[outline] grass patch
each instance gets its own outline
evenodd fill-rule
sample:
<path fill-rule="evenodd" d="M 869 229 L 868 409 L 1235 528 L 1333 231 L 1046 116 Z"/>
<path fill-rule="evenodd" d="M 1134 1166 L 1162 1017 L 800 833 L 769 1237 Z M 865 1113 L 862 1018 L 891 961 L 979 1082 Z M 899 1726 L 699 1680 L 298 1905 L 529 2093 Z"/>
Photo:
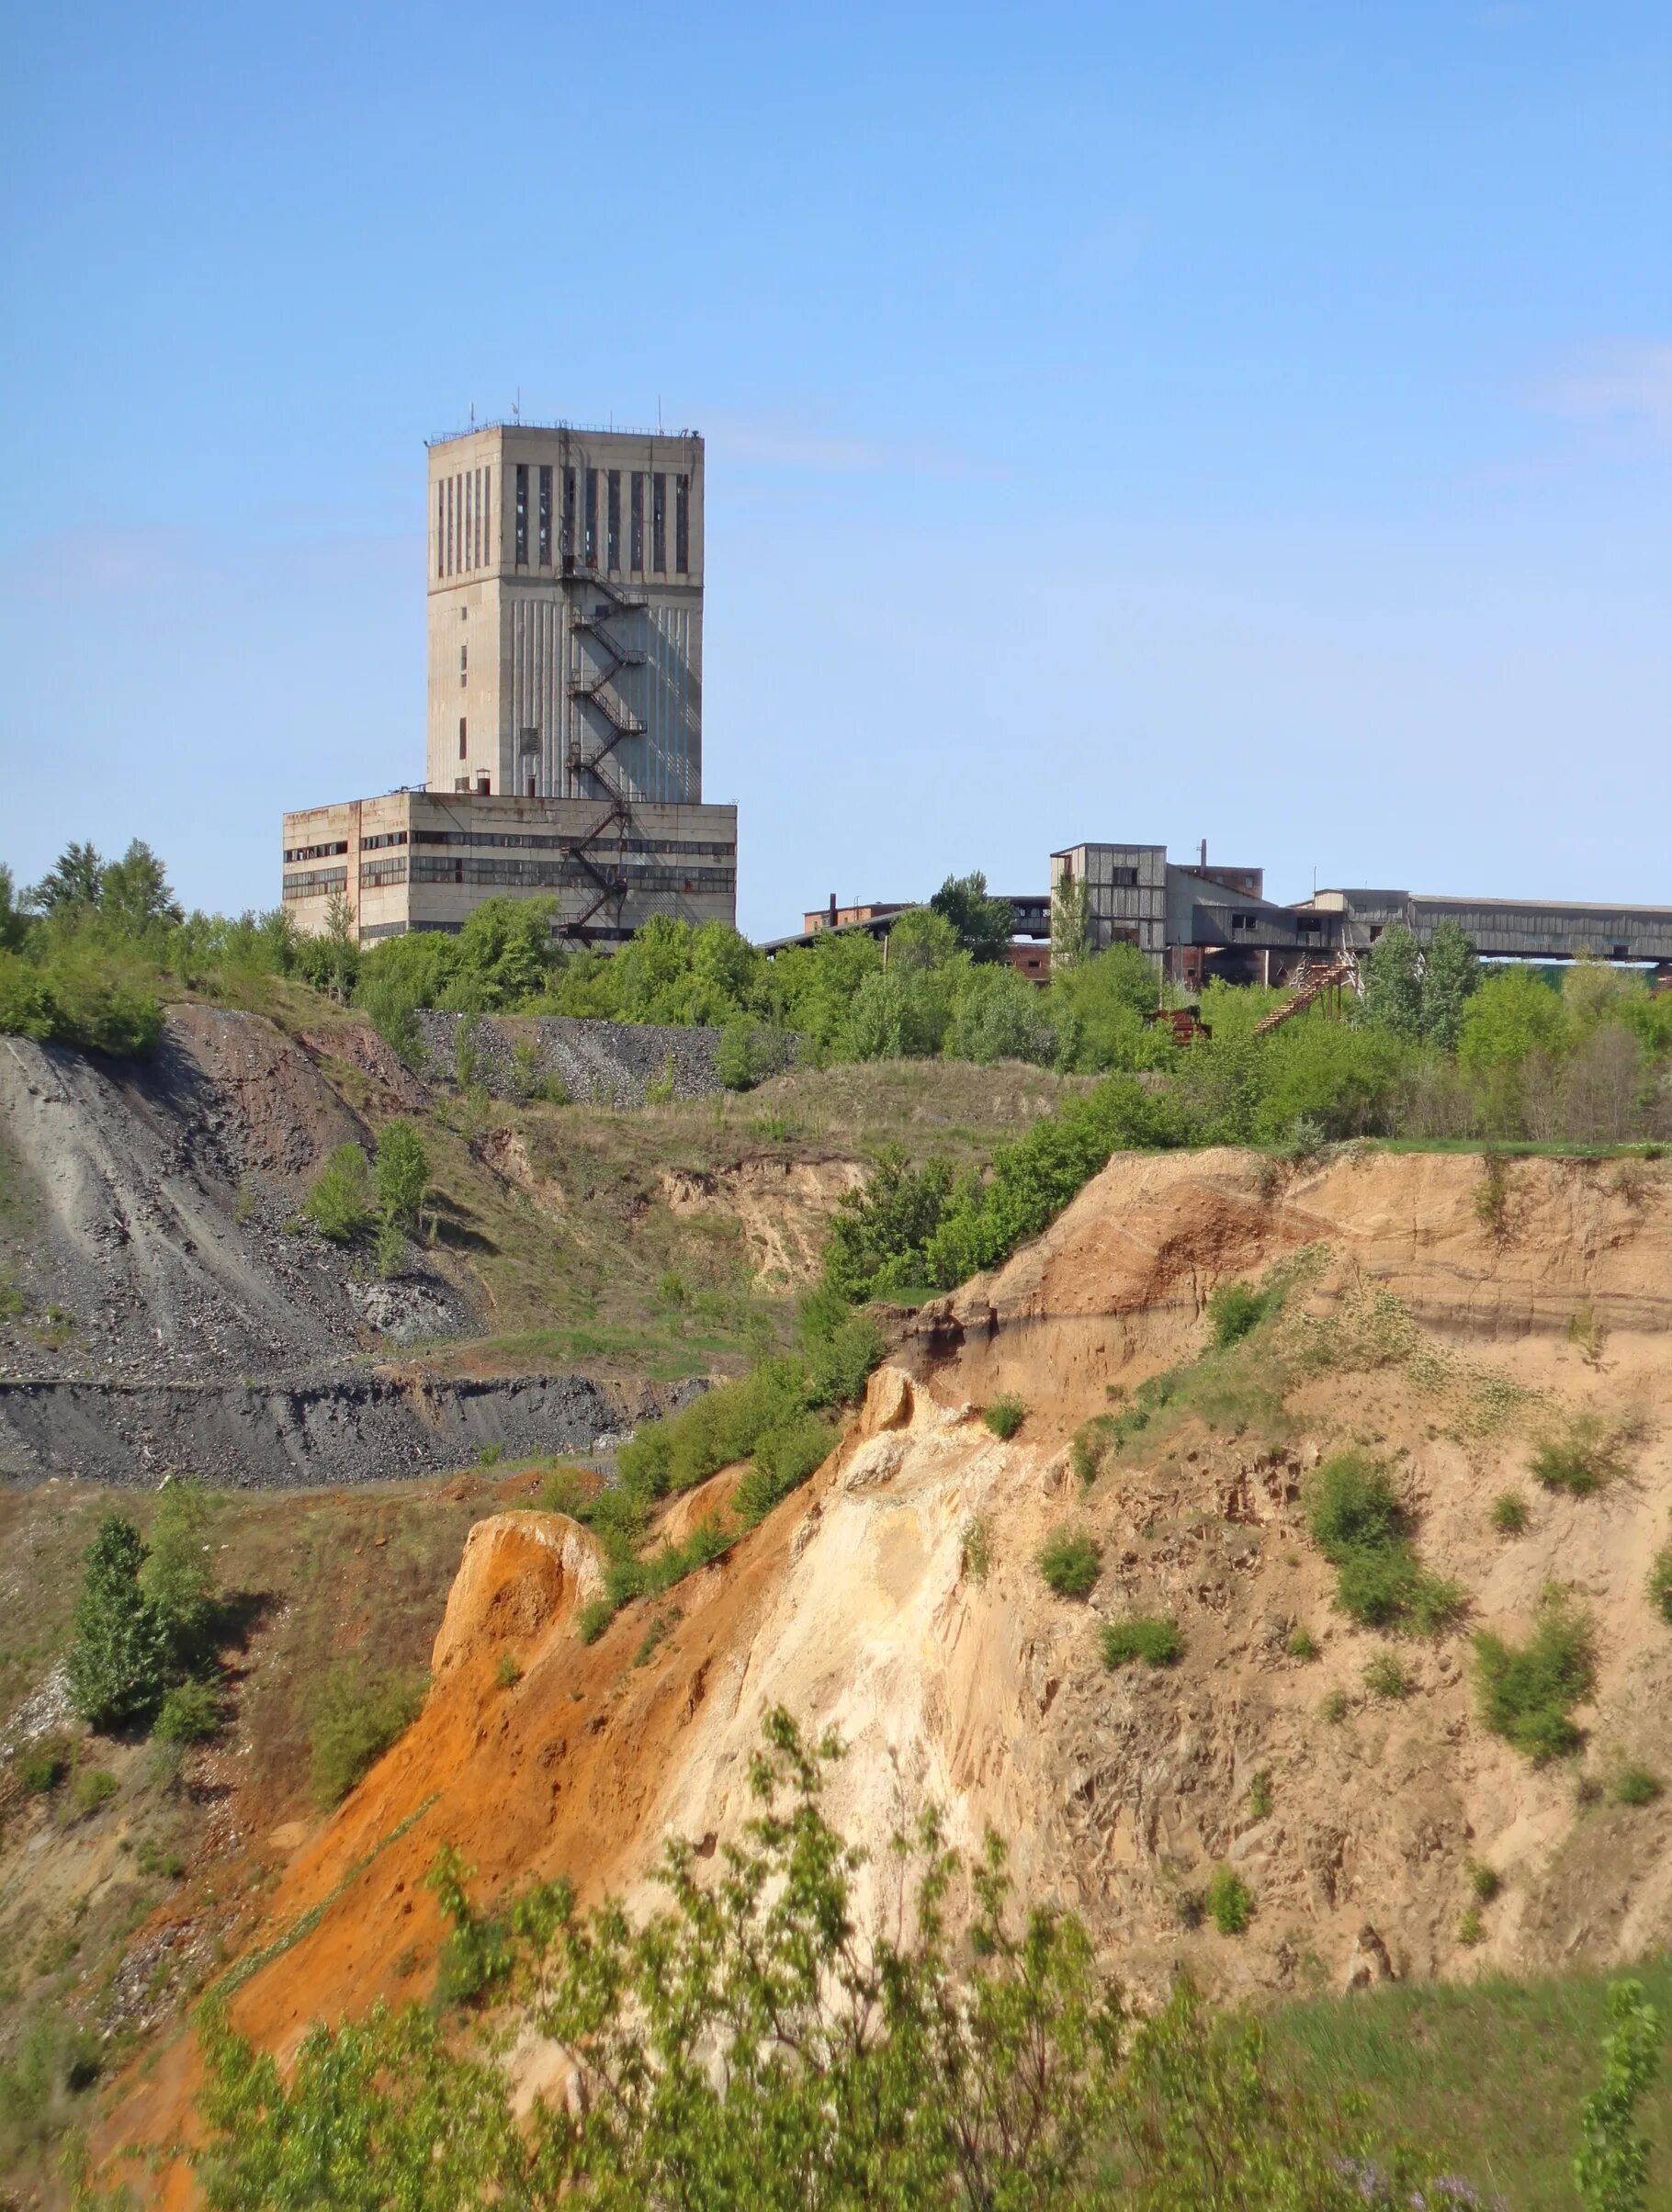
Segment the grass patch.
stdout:
<path fill-rule="evenodd" d="M 1058 1597 L 1081 1601 L 1090 1595 L 1101 1574 L 1102 1553 L 1101 1545 L 1089 1533 L 1063 1528 L 1053 1532 L 1037 1554 L 1036 1563 L 1046 1586 Z"/>
<path fill-rule="evenodd" d="M 1464 1983 L 1399 1983 L 1273 2009 L 1266 2017 L 1271 2056 L 1282 2074 L 1314 2095 L 1362 2097 L 1373 2136 L 1384 2142 L 1420 2140 L 1474 2185 L 1486 2204 L 1501 2203 L 1519 2212 L 1576 2212 L 1572 2170 L 1581 2102 L 1601 2080 L 1601 2040 L 1610 2032 L 1606 1989 L 1616 1972 L 1520 1982 L 1492 1975 Z M 1672 2068 L 1664 2066 L 1638 2107 L 1637 2121 L 1653 2146 L 1652 2188 L 1663 2185 L 1672 2161 Z M 1672 2019 L 1672 1958 L 1661 1957 L 1630 1969 L 1666 2019 Z"/>
<path fill-rule="evenodd" d="M 1483 1723 L 1539 1766 L 1578 1750 L 1583 1737 L 1570 1717 L 1570 1708 L 1587 1697 L 1594 1684 L 1593 1638 L 1587 1620 L 1562 1602 L 1546 1603 L 1528 1643 L 1518 1647 L 1485 1631 L 1474 1637 L 1474 1675 Z"/>
<path fill-rule="evenodd" d="M 1363 1675 L 1365 1687 L 1373 1696 L 1384 1700 L 1402 1700 L 1410 1694 L 1414 1683 L 1402 1665 L 1394 1655 L 1385 1653 L 1373 1658 L 1366 1665 Z"/>
<path fill-rule="evenodd" d="M 1268 1312 L 1268 1295 L 1245 1281 L 1236 1281 L 1219 1285 L 1208 1298 L 1206 1312 L 1212 1345 L 1217 1349 L 1226 1349 L 1238 1342 L 1257 1326 Z"/>
<path fill-rule="evenodd" d="M 494 1679 L 497 1687 L 504 1691 L 517 1687 L 523 1677 L 523 1668 L 514 1653 L 506 1652 L 502 1653 L 496 1664 Z"/>
<path fill-rule="evenodd" d="M 348 1660 L 333 1668 L 320 1683 L 313 1700 L 310 1724 L 310 1780 L 314 1801 L 324 1811 L 340 1802 L 418 1716 L 427 1687 L 427 1676 L 404 1668 L 367 1669 L 361 1661 Z"/>
<path fill-rule="evenodd" d="M 1466 1870 L 1474 1899 L 1480 1903 L 1490 1903 L 1500 1894 L 1503 1887 L 1502 1876 L 1487 1863 L 1471 1860 L 1467 1862 Z"/>
<path fill-rule="evenodd" d="M 1590 1495 L 1628 1472 L 1620 1432 L 1610 1429 L 1596 1413 L 1576 1413 L 1541 1440 L 1534 1453 L 1531 1472 L 1544 1487 L 1580 1496 Z"/>
<path fill-rule="evenodd" d="M 1650 1604 L 1664 1621 L 1672 1626 L 1672 1541 L 1668 1541 L 1657 1552 L 1647 1577 L 1646 1591 Z"/>
<path fill-rule="evenodd" d="M 1256 1773 L 1251 1781 L 1248 1793 L 1249 1810 L 1252 1817 L 1259 1822 L 1270 1817 L 1274 1806 L 1274 1793 L 1270 1770 L 1262 1769 Z"/>
<path fill-rule="evenodd" d="M 1663 1794 L 1664 1785 L 1656 1775 L 1641 1765 L 1631 1765 L 1624 1768 L 1616 1780 L 1613 1792 L 1616 1802 L 1623 1806 L 1640 1808 L 1654 1802 Z"/>
<path fill-rule="evenodd" d="M 1320 1704 L 1320 1715 L 1328 1724 L 1337 1725 L 1344 1721 L 1350 1710 L 1350 1700 L 1345 1691 L 1338 1688 L 1326 1694 Z"/>
<path fill-rule="evenodd" d="M 1458 1586 L 1428 1574 L 1420 1565 L 1410 1534 L 1409 1519 L 1384 1467 L 1369 1454 L 1356 1450 L 1337 1454 L 1320 1466 L 1308 1485 L 1305 1507 L 1310 1532 L 1323 1555 L 1338 1571 L 1337 1604 L 1361 1626 L 1438 1633 L 1463 1612 L 1465 1601 Z"/>
<path fill-rule="evenodd" d="M 1490 1524 L 1497 1533 L 1508 1536 L 1519 1535 L 1526 1530 L 1530 1517 L 1525 1500 L 1518 1492 L 1501 1493 L 1494 1501 L 1490 1512 Z"/>
<path fill-rule="evenodd" d="M 1289 1656 L 1304 1662 L 1309 1662 L 1318 1657 L 1319 1646 L 1315 1637 L 1305 1626 L 1293 1629 L 1286 1641 L 1285 1649 Z"/>
<path fill-rule="evenodd" d="M 1137 1616 L 1120 1622 L 1108 1623 L 1101 1630 L 1100 1645 L 1103 1666 L 1112 1671 L 1132 1662 L 1140 1660 L 1152 1668 L 1164 1668 L 1177 1664 L 1186 1650 L 1185 1638 L 1173 1621 L 1163 1618 Z"/>
<path fill-rule="evenodd" d="M 995 1437 L 1007 1441 L 1017 1433 L 1026 1416 L 1027 1407 L 1019 1395 L 1008 1394 L 997 1399 L 986 1408 L 982 1416 L 986 1427 Z"/>

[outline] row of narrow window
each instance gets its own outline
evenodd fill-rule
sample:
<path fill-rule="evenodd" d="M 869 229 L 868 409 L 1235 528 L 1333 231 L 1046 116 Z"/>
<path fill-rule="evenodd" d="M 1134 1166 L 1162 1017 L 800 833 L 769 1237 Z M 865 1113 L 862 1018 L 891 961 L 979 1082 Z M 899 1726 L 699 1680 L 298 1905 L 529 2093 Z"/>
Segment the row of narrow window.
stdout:
<path fill-rule="evenodd" d="M 436 536 L 437 576 L 443 578 L 492 565 L 492 470 L 491 465 L 443 478 L 437 484 Z"/>
<path fill-rule="evenodd" d="M 553 487 L 557 472 L 552 466 L 518 464 L 514 472 L 514 559 L 518 567 L 533 566 L 553 567 L 553 488 L 560 489 L 559 552 L 566 561 L 577 558 L 587 570 L 668 574 L 668 473 L 627 472 L 627 559 L 623 560 L 623 471 L 564 466 L 559 487 Z M 673 574 L 690 573 L 690 475 L 681 472 L 673 476 Z M 650 559 L 646 559 L 647 513 Z"/>

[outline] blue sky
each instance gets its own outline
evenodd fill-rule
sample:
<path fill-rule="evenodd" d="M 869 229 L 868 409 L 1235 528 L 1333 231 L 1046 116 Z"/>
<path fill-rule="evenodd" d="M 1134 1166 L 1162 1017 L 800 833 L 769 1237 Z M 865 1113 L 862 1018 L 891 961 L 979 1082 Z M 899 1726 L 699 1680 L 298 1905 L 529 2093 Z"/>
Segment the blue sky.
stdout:
<path fill-rule="evenodd" d="M 72 837 L 156 842 L 188 901 L 231 908 L 277 900 L 280 809 L 382 789 L 423 774 L 424 437 L 482 414 L 696 426 L 709 440 L 705 796 L 741 807 L 740 925 L 765 935 L 826 897 L 911 897 L 973 865 L 1002 889 L 1043 888 L 1048 851 L 1086 838 L 1151 840 L 1264 865 L 1279 897 L 1331 882 L 1664 902 L 1672 887 L 1672 15 L 1654 4 L 1068 5 L 371 6 L 58 4 L 12 19 L 0 166 L 6 214 L 0 727 L 8 776 L 0 852 L 27 881 Z"/>

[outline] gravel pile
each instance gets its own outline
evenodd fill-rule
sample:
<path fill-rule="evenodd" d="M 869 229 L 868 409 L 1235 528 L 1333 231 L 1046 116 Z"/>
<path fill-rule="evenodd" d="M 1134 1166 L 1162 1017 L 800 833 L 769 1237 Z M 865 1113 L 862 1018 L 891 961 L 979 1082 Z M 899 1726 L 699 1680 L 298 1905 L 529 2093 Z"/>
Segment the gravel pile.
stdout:
<path fill-rule="evenodd" d="M 491 1017 L 427 1011 L 414 1017 L 423 1045 L 419 1071 L 429 1078 L 458 1079 L 461 1034 L 474 1061 L 473 1078 L 496 1097 L 526 1096 L 539 1083 L 556 1082 L 573 1101 L 627 1107 L 643 1105 L 650 1087 L 672 1081 L 672 1097 L 686 1100 L 713 1095 L 723 1088 L 716 1069 L 720 1032 L 714 1029 L 629 1024 L 558 1017 L 527 1018 L 506 1022 Z"/>

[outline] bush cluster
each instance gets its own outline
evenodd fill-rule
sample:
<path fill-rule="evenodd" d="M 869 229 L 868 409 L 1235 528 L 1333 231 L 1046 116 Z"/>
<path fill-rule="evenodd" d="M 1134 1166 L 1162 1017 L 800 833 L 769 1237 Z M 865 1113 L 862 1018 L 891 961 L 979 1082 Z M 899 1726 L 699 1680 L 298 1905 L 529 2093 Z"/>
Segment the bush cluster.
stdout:
<path fill-rule="evenodd" d="M 1587 1698 L 1595 1680 L 1593 1634 L 1586 1618 L 1558 1599 L 1545 1603 L 1529 1642 L 1519 1647 L 1485 1631 L 1474 1637 L 1474 1671 L 1482 1722 L 1539 1766 L 1577 1750 L 1583 1738 L 1570 1717 L 1572 1707 Z"/>
<path fill-rule="evenodd" d="M 427 1687 L 427 1676 L 411 1669 L 369 1667 L 362 1657 L 343 1661 L 322 1676 L 315 1689 L 309 1714 L 310 1782 L 315 1802 L 324 1811 L 340 1802 L 418 1716 Z"/>
<path fill-rule="evenodd" d="M 1135 1616 L 1122 1621 L 1104 1624 L 1099 1639 L 1104 1666 L 1112 1671 L 1136 1659 L 1156 1669 L 1173 1665 L 1184 1655 L 1185 1639 L 1174 1621 L 1159 1617 Z"/>
<path fill-rule="evenodd" d="M 1078 1601 L 1089 1597 L 1101 1573 L 1101 1547 L 1090 1533 L 1064 1527 L 1054 1531 L 1038 1552 L 1036 1564 L 1048 1587 L 1057 1596 Z"/>
<path fill-rule="evenodd" d="M 1339 1453 L 1319 1467 L 1308 1486 L 1305 1504 L 1310 1531 L 1322 1554 L 1337 1569 L 1337 1601 L 1342 1610 L 1363 1627 L 1412 1628 L 1432 1635 L 1454 1620 L 1464 1608 L 1463 1597 L 1455 1586 L 1428 1574 L 1420 1565 L 1410 1533 L 1408 1518 L 1381 1464 L 1365 1452 L 1354 1450 Z"/>

